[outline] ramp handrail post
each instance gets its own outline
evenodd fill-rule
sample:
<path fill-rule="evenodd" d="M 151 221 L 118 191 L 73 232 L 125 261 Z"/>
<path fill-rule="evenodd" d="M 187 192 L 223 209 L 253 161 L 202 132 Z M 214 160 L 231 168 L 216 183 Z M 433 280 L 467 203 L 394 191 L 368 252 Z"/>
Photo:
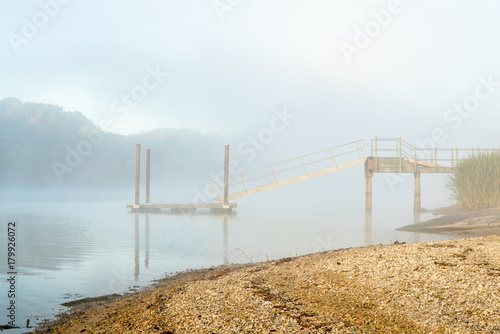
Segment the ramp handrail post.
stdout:
<path fill-rule="evenodd" d="M 246 181 L 244 179 L 244 173 L 241 173 L 240 175 L 242 184 L 245 191 L 246 192 L 247 192 L 246 183 Z"/>
<path fill-rule="evenodd" d="M 413 147 L 414 155 L 414 168 L 416 172 L 417 169 L 417 148 L 415 147 Z"/>
<path fill-rule="evenodd" d="M 402 141 L 400 136 L 398 139 L 398 143 L 399 147 L 398 150 L 399 158 L 403 157 L 402 156 Z"/>
<path fill-rule="evenodd" d="M 307 174 L 305 166 L 303 159 L 303 157 L 300 157 L 300 161 L 302 169 L 304 174 Z"/>
<path fill-rule="evenodd" d="M 273 165 L 271 165 L 269 166 L 274 180 L 276 185 L 277 184 L 278 184 L 275 172 L 274 171 Z"/>
<path fill-rule="evenodd" d="M 332 166 L 335 166 L 337 164 L 336 161 L 334 153 L 333 148 L 331 148 L 329 149 L 332 162 Z"/>

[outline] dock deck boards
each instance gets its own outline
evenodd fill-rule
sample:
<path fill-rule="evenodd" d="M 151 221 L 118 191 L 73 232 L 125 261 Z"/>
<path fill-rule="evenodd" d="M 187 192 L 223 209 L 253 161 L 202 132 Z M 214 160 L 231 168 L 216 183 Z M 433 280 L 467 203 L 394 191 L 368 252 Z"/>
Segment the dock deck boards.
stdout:
<path fill-rule="evenodd" d="M 131 209 L 134 212 L 143 212 L 148 211 L 159 212 L 163 209 L 170 209 L 171 212 L 196 212 L 197 209 L 210 209 L 211 212 L 231 212 L 233 208 L 237 208 L 237 203 L 230 203 L 227 205 L 220 203 L 201 203 L 195 204 L 157 203 L 141 203 L 139 204 L 127 204 L 126 207 Z"/>

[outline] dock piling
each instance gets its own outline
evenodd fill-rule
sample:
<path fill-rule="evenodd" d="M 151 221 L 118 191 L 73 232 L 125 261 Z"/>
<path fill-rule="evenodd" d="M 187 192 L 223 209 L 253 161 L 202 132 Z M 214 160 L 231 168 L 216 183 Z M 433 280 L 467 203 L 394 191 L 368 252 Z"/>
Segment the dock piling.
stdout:
<path fill-rule="evenodd" d="M 229 181 L 229 146 L 227 143 L 225 146 L 225 156 L 224 175 L 224 206 L 228 205 Z"/>
<path fill-rule="evenodd" d="M 141 146 L 140 144 L 136 144 L 136 169 L 135 188 L 135 204 L 138 205 L 139 203 L 139 194 L 140 174 L 140 154 Z"/>
<path fill-rule="evenodd" d="M 372 177 L 365 176 L 365 211 L 367 212 L 371 212 L 372 210 Z"/>
<path fill-rule="evenodd" d="M 146 203 L 149 203 L 150 201 L 150 149 L 147 149 L 146 152 Z"/>
<path fill-rule="evenodd" d="M 415 173 L 414 174 L 415 178 L 414 189 L 414 212 L 417 213 L 421 211 L 421 202 L 420 183 L 420 174 L 421 173 L 417 172 Z"/>
<path fill-rule="evenodd" d="M 365 162 L 365 211 L 367 212 L 371 212 L 372 210 L 372 189 L 373 167 L 373 157 L 368 157 Z"/>

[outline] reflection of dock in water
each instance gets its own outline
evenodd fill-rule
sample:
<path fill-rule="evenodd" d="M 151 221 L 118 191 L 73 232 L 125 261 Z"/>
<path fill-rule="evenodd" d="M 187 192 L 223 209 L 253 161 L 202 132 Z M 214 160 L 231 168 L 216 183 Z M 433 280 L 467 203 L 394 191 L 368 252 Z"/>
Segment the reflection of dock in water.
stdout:
<path fill-rule="evenodd" d="M 372 245 L 373 241 L 372 228 L 372 213 L 370 212 L 365 212 L 365 244 L 368 245 Z"/>
<path fill-rule="evenodd" d="M 228 257 L 228 215 L 223 215 L 223 263 L 224 265 L 228 265 L 229 264 Z"/>
<path fill-rule="evenodd" d="M 134 281 L 138 281 L 140 274 L 140 228 L 139 213 L 134 213 Z M 222 216 L 223 248 L 222 252 L 223 262 L 224 266 L 229 264 L 228 255 L 228 220 L 229 214 L 223 214 Z M 144 265 L 147 270 L 149 267 L 149 263 L 150 249 L 149 245 L 150 233 L 149 214 L 144 214 L 145 226 L 145 254 Z"/>
<path fill-rule="evenodd" d="M 134 216 L 134 226 L 135 230 L 134 237 L 135 235 L 134 246 L 134 280 L 137 281 L 139 280 L 140 268 L 140 253 L 139 249 L 140 243 L 140 233 L 139 214 L 135 213 Z M 150 268 L 149 267 L 149 216 L 147 213 L 145 216 L 145 257 L 144 264 L 146 269 Z"/>

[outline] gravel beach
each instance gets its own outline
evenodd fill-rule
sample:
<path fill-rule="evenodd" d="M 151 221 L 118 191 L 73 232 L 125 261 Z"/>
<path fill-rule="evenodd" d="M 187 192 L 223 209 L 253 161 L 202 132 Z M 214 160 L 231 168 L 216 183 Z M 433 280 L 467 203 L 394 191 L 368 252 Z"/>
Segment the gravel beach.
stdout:
<path fill-rule="evenodd" d="M 500 333 L 500 234 L 478 237 L 407 244 L 381 245 L 332 251 L 250 265 L 221 267 L 188 272 L 164 279 L 144 291 L 118 297 L 112 301 L 89 303 L 72 308 L 68 313 L 59 315 L 56 321 L 39 326 L 35 333 Z"/>

